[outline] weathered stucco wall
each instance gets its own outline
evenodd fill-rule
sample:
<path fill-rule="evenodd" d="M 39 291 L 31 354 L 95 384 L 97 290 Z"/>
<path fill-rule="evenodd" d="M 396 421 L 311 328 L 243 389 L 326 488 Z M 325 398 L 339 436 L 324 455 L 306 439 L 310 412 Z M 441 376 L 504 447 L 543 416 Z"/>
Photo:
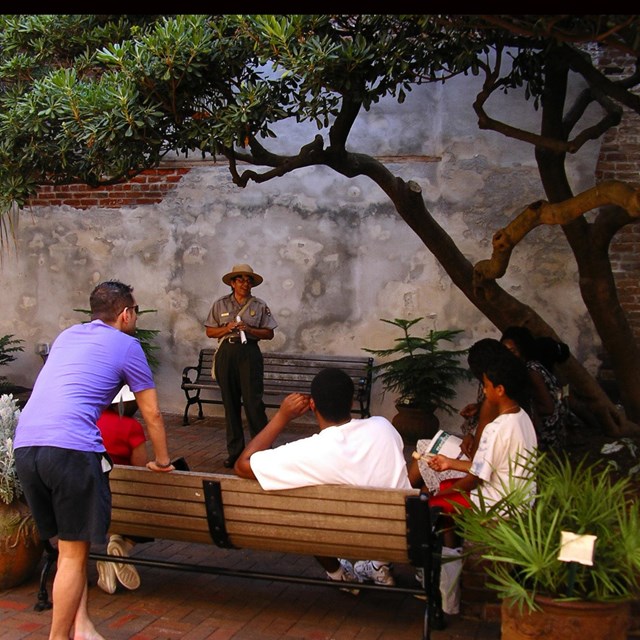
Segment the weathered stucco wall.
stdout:
<path fill-rule="evenodd" d="M 181 412 L 184 406 L 180 383 L 182 367 L 195 363 L 199 349 L 209 344 L 202 325 L 213 299 L 229 290 L 219 279 L 235 263 L 248 262 L 266 279 L 253 293 L 268 302 L 279 324 L 274 341 L 263 345 L 265 350 L 344 353 L 362 353 L 362 347 L 387 347 L 397 334 L 379 318 L 426 316 L 422 328 L 464 328 L 463 347 L 484 336 L 499 336 L 494 327 L 465 299 L 417 237 L 397 215 L 385 194 L 365 178 L 347 179 L 324 168 L 310 168 L 270 182 L 241 189 L 233 185 L 225 164 L 197 162 L 160 204 L 114 209 L 94 208 L 82 211 L 69 206 L 36 207 L 21 216 L 17 250 L 5 252 L 1 268 L 4 302 L 0 330 L 25 340 L 25 352 L 1 372 L 20 384 L 31 386 L 42 364 L 34 345 L 52 341 L 63 328 L 87 318 L 73 308 L 88 308 L 88 294 L 96 283 L 114 277 L 133 284 L 141 308 L 158 310 L 139 319 L 140 327 L 158 329 L 161 366 L 156 376 L 163 410 Z M 407 117 L 408 107 L 385 101 L 366 114 L 353 139 L 352 150 L 399 158 L 387 163 L 392 172 L 420 183 L 430 210 L 472 261 L 489 257 L 492 233 L 529 202 L 543 197 L 530 149 L 493 133 L 480 133 L 470 108 L 468 89 L 462 82 L 458 88 L 423 87 L 408 97 L 414 113 Z M 514 252 L 512 267 L 501 285 L 538 310 L 560 333 L 578 357 L 594 371 L 597 364 L 594 331 L 577 292 L 575 266 L 558 228 L 536 229 Z M 577 189 L 592 180 L 598 150 L 594 144 L 572 161 L 571 176 Z M 392 398 L 382 399 L 376 386 L 373 409 L 392 417 Z M 297 130 L 282 142 L 292 148 L 311 139 Z M 460 407 L 476 392 L 468 384 L 461 391 Z"/>

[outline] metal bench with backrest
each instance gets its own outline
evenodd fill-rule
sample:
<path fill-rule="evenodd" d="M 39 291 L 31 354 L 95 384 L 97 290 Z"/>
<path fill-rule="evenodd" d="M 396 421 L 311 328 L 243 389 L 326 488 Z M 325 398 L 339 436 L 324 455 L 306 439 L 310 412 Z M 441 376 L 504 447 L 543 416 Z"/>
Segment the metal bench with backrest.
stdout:
<path fill-rule="evenodd" d="M 264 365 L 264 388 L 263 399 L 266 407 L 277 408 L 288 394 L 295 392 L 308 393 L 312 379 L 322 369 L 328 367 L 338 367 L 348 373 L 354 382 L 355 390 L 354 403 L 352 412 L 357 414 L 362 418 L 369 417 L 372 380 L 372 372 L 373 358 L 364 356 L 352 356 L 275 353 L 263 353 Z M 200 351 L 198 365 L 185 367 L 183 371 L 181 387 L 187 397 L 182 424 L 189 424 L 188 412 L 192 405 L 198 405 L 198 418 L 203 419 L 203 404 L 223 404 L 218 383 L 210 375 L 216 348 L 207 348 Z"/>

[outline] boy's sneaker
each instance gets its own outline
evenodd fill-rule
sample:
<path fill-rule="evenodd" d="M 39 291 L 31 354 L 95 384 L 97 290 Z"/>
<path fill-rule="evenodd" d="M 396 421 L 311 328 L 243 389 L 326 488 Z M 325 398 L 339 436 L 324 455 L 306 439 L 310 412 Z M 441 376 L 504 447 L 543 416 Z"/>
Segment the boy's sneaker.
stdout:
<path fill-rule="evenodd" d="M 326 572 L 330 580 L 354 583 L 361 582 L 355 572 L 352 564 L 347 559 L 338 559 L 340 563 L 340 569 L 333 573 Z M 345 587 L 339 590 L 344 591 L 356 596 L 359 594 L 360 590 L 356 588 L 351 588 Z"/>
<path fill-rule="evenodd" d="M 391 565 L 388 563 L 379 562 L 371 560 L 363 560 L 355 563 L 353 567 L 355 574 L 360 582 L 371 581 L 378 585 L 395 586 L 395 581 L 391 571 Z"/>
<path fill-rule="evenodd" d="M 140 577 L 135 566 L 125 563 L 113 563 L 117 580 L 127 589 L 132 590 L 138 589 L 141 583 Z M 114 556 L 125 557 L 129 557 L 129 552 L 133 546 L 133 543 L 125 539 L 119 535 L 112 535 L 107 546 L 107 553 Z"/>
<path fill-rule="evenodd" d="M 104 561 L 97 561 L 96 566 L 98 573 L 98 577 L 97 586 L 107 593 L 110 594 L 114 594 L 116 590 L 116 577 L 115 568 L 112 562 Z"/>

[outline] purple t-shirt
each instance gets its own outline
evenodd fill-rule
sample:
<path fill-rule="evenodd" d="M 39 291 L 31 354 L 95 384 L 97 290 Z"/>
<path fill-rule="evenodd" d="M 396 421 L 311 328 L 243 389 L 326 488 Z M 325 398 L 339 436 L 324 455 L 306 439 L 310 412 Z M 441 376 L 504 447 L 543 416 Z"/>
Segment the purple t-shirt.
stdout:
<path fill-rule="evenodd" d="M 54 342 L 47 360 L 36 381 L 31 395 L 19 418 L 14 445 L 15 448 L 30 446 L 48 446 L 98 452 L 106 451 L 96 423 L 103 409 L 109 405 L 123 384 L 127 384 L 135 392 L 155 387 L 152 374 L 141 346 L 137 339 L 98 320 L 73 326 L 60 333 Z"/>

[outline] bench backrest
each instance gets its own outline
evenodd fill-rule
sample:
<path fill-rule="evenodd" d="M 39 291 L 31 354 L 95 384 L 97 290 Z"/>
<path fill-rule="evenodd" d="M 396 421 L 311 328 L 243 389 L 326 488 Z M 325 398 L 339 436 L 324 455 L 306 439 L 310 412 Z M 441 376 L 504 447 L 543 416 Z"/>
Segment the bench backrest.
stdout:
<path fill-rule="evenodd" d="M 230 543 L 236 547 L 312 555 L 378 559 L 393 562 L 408 563 L 406 497 L 419 494 L 417 490 L 389 490 L 330 485 L 307 487 L 291 490 L 266 492 L 261 489 L 258 482 L 229 475 L 192 472 L 155 473 L 146 469 L 116 465 L 110 475 L 113 502 L 111 532 L 181 541 L 212 543 L 203 483 L 214 483 L 220 487 L 224 523 Z"/>
<path fill-rule="evenodd" d="M 327 367 L 336 367 L 345 371 L 353 380 L 356 394 L 369 388 L 371 384 L 372 371 L 370 366 L 373 362 L 372 358 L 364 356 L 346 356 L 268 353 L 263 353 L 264 363 L 264 383 L 266 388 L 274 386 L 286 393 L 298 391 L 308 393 L 313 379 L 318 372 Z"/>
<path fill-rule="evenodd" d="M 354 405 L 353 411 L 359 413 L 364 417 L 369 415 L 370 398 L 372 383 L 372 372 L 373 358 L 365 356 L 351 356 L 296 354 L 263 352 L 264 366 L 264 398 L 266 406 L 278 406 L 286 395 L 296 392 L 309 393 L 311 382 L 319 371 L 328 367 L 338 367 L 345 371 L 354 381 L 354 395 L 358 405 Z M 217 382 L 213 381 L 210 374 L 213 363 L 215 348 L 207 348 L 200 351 L 198 366 L 198 375 L 194 385 L 217 386 Z"/>

